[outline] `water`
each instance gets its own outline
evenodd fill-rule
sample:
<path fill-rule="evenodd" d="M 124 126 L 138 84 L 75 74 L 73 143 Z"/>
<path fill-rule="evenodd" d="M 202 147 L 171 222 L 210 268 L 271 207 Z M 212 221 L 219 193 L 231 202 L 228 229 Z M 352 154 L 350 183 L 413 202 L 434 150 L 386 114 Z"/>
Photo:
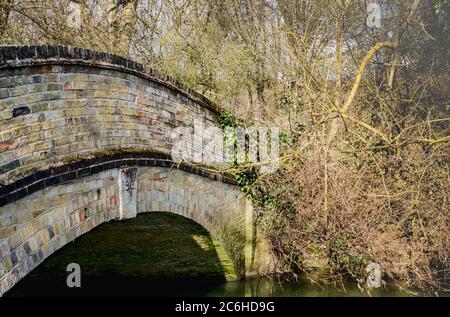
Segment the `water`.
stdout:
<path fill-rule="evenodd" d="M 147 213 L 130 220 L 103 224 L 57 251 L 4 295 L 13 297 L 80 296 L 155 296 L 159 297 L 172 296 L 234 296 L 238 297 L 249 296 L 368 296 L 368 294 L 361 292 L 355 283 L 345 282 L 338 288 L 331 285 L 321 286 L 304 279 L 294 282 L 284 281 L 278 278 L 260 277 L 251 277 L 237 282 L 225 282 L 226 270 L 220 261 L 211 238 L 206 230 L 194 222 L 183 217 L 167 213 Z M 81 267 L 81 288 L 68 288 L 66 284 L 67 273 L 66 268 L 69 263 L 78 263 Z M 410 296 L 410 293 L 391 288 L 387 290 L 376 290 L 371 292 L 370 296 Z"/>
<path fill-rule="evenodd" d="M 370 294 L 361 292 L 356 283 L 346 282 L 344 288 L 331 285 L 319 285 L 307 280 L 302 280 L 295 282 L 282 281 L 278 278 L 260 277 L 252 277 L 241 281 L 233 282 L 228 282 L 217 285 L 209 289 L 203 289 L 193 290 L 189 293 L 182 293 L 181 296 L 209 296 L 226 297 L 230 296 L 235 297 L 323 297 L 339 297 L 352 296 L 356 297 L 367 296 L 381 296 L 386 297 L 409 296 L 412 295 L 407 292 L 398 290 L 393 288 L 388 290 L 372 290 Z"/>
<path fill-rule="evenodd" d="M 389 290 L 373 290 L 370 294 L 361 292 L 356 284 L 347 282 L 344 289 L 328 285 L 320 286 L 309 281 L 289 282 L 267 277 L 253 277 L 234 282 L 213 282 L 201 279 L 126 279 L 114 276 L 98 278 L 92 278 L 82 280 L 82 287 L 70 289 L 63 283 L 47 278 L 33 281 L 27 280 L 21 282 L 4 296 L 11 297 L 27 297 L 31 296 L 46 297 L 77 297 L 82 296 L 93 297 L 114 296 L 127 297 L 131 296 L 136 297 L 305 297 L 340 297 L 351 296 L 355 297 L 368 296 L 381 296 L 386 297 L 409 296 L 413 294 L 393 288 Z"/>

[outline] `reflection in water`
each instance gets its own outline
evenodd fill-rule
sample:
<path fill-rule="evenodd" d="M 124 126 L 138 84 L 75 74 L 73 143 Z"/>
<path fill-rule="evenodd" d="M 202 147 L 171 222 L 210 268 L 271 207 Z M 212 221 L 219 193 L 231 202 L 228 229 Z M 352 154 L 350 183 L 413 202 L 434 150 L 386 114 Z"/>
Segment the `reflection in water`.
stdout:
<path fill-rule="evenodd" d="M 345 290 L 339 289 L 331 285 L 321 286 L 312 283 L 306 280 L 301 280 L 297 282 L 292 282 L 282 281 L 276 278 L 262 277 L 252 277 L 245 280 L 236 282 L 230 282 L 224 283 L 212 289 L 206 291 L 192 292 L 191 296 L 235 296 L 258 297 L 301 297 L 305 296 L 312 297 L 326 297 L 331 296 L 335 297 L 350 296 L 369 296 L 360 291 L 356 283 L 345 282 Z M 389 290 L 377 290 L 371 291 L 371 296 L 407 296 L 410 294 L 394 289 Z"/>

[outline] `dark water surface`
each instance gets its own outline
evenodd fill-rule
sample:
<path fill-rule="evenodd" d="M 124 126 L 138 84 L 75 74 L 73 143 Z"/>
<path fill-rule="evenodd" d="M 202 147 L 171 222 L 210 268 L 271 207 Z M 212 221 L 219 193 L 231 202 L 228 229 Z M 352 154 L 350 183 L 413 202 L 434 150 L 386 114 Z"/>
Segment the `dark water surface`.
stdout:
<path fill-rule="evenodd" d="M 229 270 L 224 263 L 208 232 L 198 224 L 186 218 L 168 213 L 147 213 L 126 221 L 114 221 L 100 226 L 70 243 L 51 256 L 4 295 L 13 297 L 22 296 L 37 296 L 41 297 L 52 296 L 368 296 L 359 290 L 355 283 L 345 283 L 345 291 L 331 286 L 322 287 L 305 280 L 298 282 L 282 282 L 278 279 L 253 277 L 239 282 L 226 282 L 225 277 Z M 67 288 L 66 281 L 68 274 L 65 269 L 69 263 L 78 263 L 81 268 L 81 288 Z M 371 296 L 408 296 L 409 293 L 393 289 L 372 292 Z"/>

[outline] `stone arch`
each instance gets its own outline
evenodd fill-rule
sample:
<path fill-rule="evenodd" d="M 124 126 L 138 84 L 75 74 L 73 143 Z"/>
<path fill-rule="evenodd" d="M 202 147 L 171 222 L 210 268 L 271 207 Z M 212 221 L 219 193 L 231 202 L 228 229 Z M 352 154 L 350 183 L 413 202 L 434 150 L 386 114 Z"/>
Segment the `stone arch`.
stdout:
<path fill-rule="evenodd" d="M 176 140 L 171 137 L 171 131 L 178 126 L 193 129 L 194 120 L 201 121 L 205 128 L 217 126 L 221 110 L 204 97 L 173 80 L 133 61 L 110 54 L 63 46 L 0 46 L 0 296 L 44 259 L 62 246 L 101 223 L 114 219 L 134 217 L 138 212 L 167 211 L 187 216 L 200 224 L 221 240 L 234 263 L 238 277 L 268 263 L 259 250 L 259 243 L 251 215 L 251 206 L 239 190 L 233 178 L 226 175 L 217 175 L 201 168 L 172 162 L 170 154 Z M 125 196 L 120 171 L 132 168 L 136 173 L 135 195 Z"/>
<path fill-rule="evenodd" d="M 14 228 L 9 235 L 0 240 L 0 246 L 2 262 L 0 283 L 1 293 L 5 292 L 55 251 L 99 225 L 114 219 L 120 219 L 121 204 L 119 176 L 122 170 L 115 168 L 53 186 L 49 186 L 13 203 L 0 208 L 1 217 L 9 217 L 14 224 Z M 184 216 L 200 224 L 222 243 L 235 268 L 236 275 L 227 277 L 231 279 L 240 278 L 245 271 L 245 218 L 246 200 L 235 186 L 218 182 L 202 176 L 177 169 L 155 166 L 132 167 L 137 170 L 136 190 L 137 212 L 165 211 Z M 227 249 L 227 240 L 232 238 L 228 233 L 229 228 L 235 228 L 234 233 L 238 233 L 237 239 L 244 239 L 242 244 L 237 246 L 238 250 Z M 228 204 L 230 198 L 236 200 Z"/>

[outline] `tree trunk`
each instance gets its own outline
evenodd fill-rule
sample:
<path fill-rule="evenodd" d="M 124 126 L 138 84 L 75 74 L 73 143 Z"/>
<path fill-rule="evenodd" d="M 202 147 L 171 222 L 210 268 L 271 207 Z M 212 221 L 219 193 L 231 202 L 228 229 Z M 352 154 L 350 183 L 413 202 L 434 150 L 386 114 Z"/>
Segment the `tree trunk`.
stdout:
<path fill-rule="evenodd" d="M 405 18 L 404 17 L 395 31 L 392 42 L 393 42 L 393 47 L 392 60 L 390 64 L 390 68 L 387 74 L 388 78 L 387 79 L 387 85 L 390 90 L 394 88 L 395 76 L 396 68 L 398 64 L 399 60 L 398 46 L 401 38 L 403 34 L 407 28 L 409 22 L 414 15 L 421 1 L 422 0 L 415 0 L 408 8 L 408 12 Z"/>
<path fill-rule="evenodd" d="M 7 28 L 7 25 L 9 14 L 11 10 L 11 0 L 0 0 L 0 35 L 2 35 L 6 32 Z"/>
<path fill-rule="evenodd" d="M 122 55 L 129 55 L 129 51 L 132 37 L 135 31 L 137 18 L 136 11 L 138 0 L 109 0 L 108 5 L 108 11 L 109 31 L 110 41 L 113 50 Z"/>

